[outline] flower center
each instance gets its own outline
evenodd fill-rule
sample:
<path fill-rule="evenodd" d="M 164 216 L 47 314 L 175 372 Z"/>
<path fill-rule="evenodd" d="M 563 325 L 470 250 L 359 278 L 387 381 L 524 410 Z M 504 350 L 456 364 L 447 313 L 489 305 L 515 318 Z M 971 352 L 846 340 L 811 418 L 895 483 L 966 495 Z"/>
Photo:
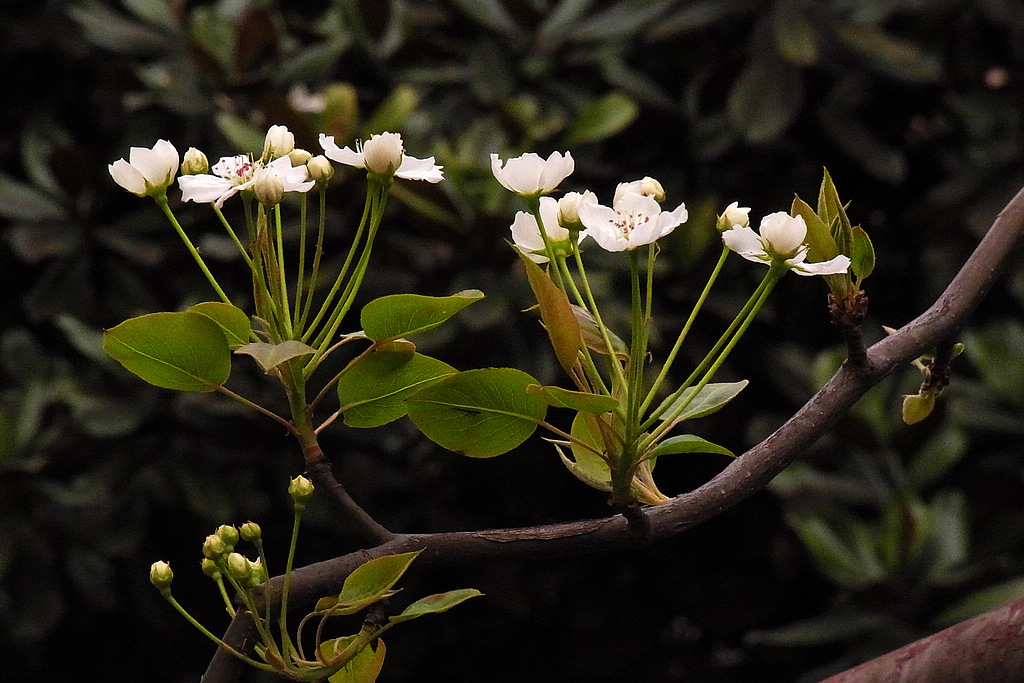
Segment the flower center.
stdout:
<path fill-rule="evenodd" d="M 650 220 L 650 216 L 642 214 L 631 214 L 620 212 L 616 212 L 617 218 L 611 222 L 621 237 L 628 240 L 631 232 L 641 225 L 645 224 Z"/>

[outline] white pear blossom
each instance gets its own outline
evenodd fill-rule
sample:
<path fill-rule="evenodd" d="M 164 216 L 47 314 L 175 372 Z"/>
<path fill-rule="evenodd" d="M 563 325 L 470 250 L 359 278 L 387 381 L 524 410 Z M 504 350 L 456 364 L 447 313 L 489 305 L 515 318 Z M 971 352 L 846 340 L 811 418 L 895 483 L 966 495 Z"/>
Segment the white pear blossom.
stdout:
<path fill-rule="evenodd" d="M 730 228 L 733 226 L 748 227 L 750 223 L 749 218 L 750 207 L 741 207 L 735 201 L 728 205 L 722 215 L 723 220 L 729 223 Z"/>
<path fill-rule="evenodd" d="M 679 225 L 687 220 L 688 216 L 685 205 L 681 204 L 673 211 L 662 211 L 658 202 L 652 197 L 634 192 L 626 192 L 610 207 L 599 204 L 582 204 L 579 208 L 579 218 L 587 230 L 586 234 L 591 237 L 603 248 L 608 251 L 631 250 L 639 246 L 652 243 L 670 233 Z"/>
<path fill-rule="evenodd" d="M 811 263 L 806 262 L 809 248 L 804 242 L 807 231 L 806 224 L 801 216 L 792 217 L 785 212 L 778 212 L 767 215 L 762 219 L 759 230 L 759 234 L 749 227 L 736 226 L 722 233 L 723 240 L 727 247 L 749 260 L 769 265 L 782 261 L 786 267 L 801 275 L 825 275 L 845 273 L 850 265 L 850 259 L 844 255 L 839 255 L 827 261 Z"/>
<path fill-rule="evenodd" d="M 514 244 L 525 255 L 538 264 L 546 263 L 550 260 L 546 250 L 546 246 L 535 217 L 530 213 L 521 211 L 516 214 L 511 230 Z M 545 231 L 549 239 L 556 248 L 563 247 L 568 253 L 568 246 L 570 239 L 570 231 L 560 225 L 559 220 L 560 209 L 558 201 L 551 197 L 541 197 L 539 208 Z"/>
<path fill-rule="evenodd" d="M 266 164 L 255 162 L 245 155 L 238 155 L 229 157 L 222 157 L 211 169 L 211 174 L 183 176 L 178 180 L 182 193 L 182 200 L 200 203 L 214 202 L 217 208 L 221 208 L 225 200 L 239 191 L 250 189 L 257 178 L 264 173 L 272 173 L 281 180 L 283 192 L 305 192 L 311 189 L 315 183 L 309 179 L 306 166 L 292 167 L 290 159 L 285 155 Z"/>
<path fill-rule="evenodd" d="M 165 194 L 166 189 L 173 181 L 178 170 L 179 158 L 178 152 L 169 141 L 161 139 L 151 148 L 131 147 L 128 161 L 122 158 L 108 165 L 108 171 L 116 183 L 125 189 L 139 196 L 161 195 Z"/>
<path fill-rule="evenodd" d="M 442 166 L 437 165 L 432 156 L 424 160 L 405 155 L 401 135 L 397 133 L 386 132 L 372 137 L 361 145 L 357 143 L 355 151 L 348 147 L 340 148 L 334 141 L 334 137 L 322 134 L 319 139 L 327 157 L 340 163 L 366 169 L 370 173 L 376 175 L 394 175 L 400 178 L 411 180 L 424 180 L 435 184 L 443 179 Z"/>
<path fill-rule="evenodd" d="M 261 159 L 265 161 L 270 161 L 290 154 L 295 148 L 295 140 L 294 135 L 285 125 L 272 125 L 269 129 L 265 138 L 265 142 Z"/>
<path fill-rule="evenodd" d="M 593 192 L 587 190 L 582 193 L 576 192 L 568 192 L 557 200 L 558 208 L 558 221 L 563 226 L 583 228 L 579 218 L 579 209 L 581 205 L 586 203 L 595 204 L 599 201 Z"/>
<path fill-rule="evenodd" d="M 558 152 L 554 152 L 545 160 L 535 153 L 528 153 L 509 159 L 503 164 L 497 154 L 490 154 L 492 172 L 496 179 L 506 188 L 520 195 L 531 196 L 551 193 L 574 169 L 574 162 L 570 153 L 566 152 L 564 156 Z"/>

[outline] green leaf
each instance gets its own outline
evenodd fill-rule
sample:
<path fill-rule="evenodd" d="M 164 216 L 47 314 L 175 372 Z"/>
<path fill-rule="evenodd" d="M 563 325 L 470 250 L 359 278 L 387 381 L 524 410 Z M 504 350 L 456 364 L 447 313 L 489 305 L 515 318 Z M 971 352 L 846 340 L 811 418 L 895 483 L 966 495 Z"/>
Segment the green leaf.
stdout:
<path fill-rule="evenodd" d="M 939 81 L 943 76 L 944 69 L 940 55 L 923 49 L 914 43 L 900 39 L 873 25 L 859 25 L 850 23 L 838 30 L 838 37 L 845 45 L 860 54 L 870 66 L 879 72 L 911 83 L 931 83 Z"/>
<path fill-rule="evenodd" d="M 587 348 L 604 355 L 608 355 L 608 347 L 605 343 L 595 318 L 590 312 L 579 306 L 571 305 L 572 311 L 578 323 L 583 341 Z M 621 338 L 609 329 L 605 328 L 613 351 L 616 357 L 627 362 L 629 358 L 628 348 Z"/>
<path fill-rule="evenodd" d="M 782 0 L 774 5 L 772 9 L 771 21 L 775 46 L 780 54 L 786 61 L 799 66 L 810 66 L 817 62 L 819 55 L 819 36 L 814 23 L 800 4 L 794 0 Z"/>
<path fill-rule="evenodd" d="M 736 382 L 726 383 L 708 383 L 695 394 L 695 387 L 688 388 L 668 406 L 664 408 L 664 402 L 658 410 L 662 420 L 671 419 L 676 422 L 688 419 L 695 419 L 714 413 L 720 409 L 742 391 L 748 384 L 747 379 Z M 676 416 L 676 412 L 683 405 L 687 406 Z"/>
<path fill-rule="evenodd" d="M 935 623 L 938 627 L 943 628 L 960 622 L 1011 601 L 1024 597 L 1024 576 L 1013 579 L 978 590 L 950 606 L 935 619 Z"/>
<path fill-rule="evenodd" d="M 393 594 L 392 588 L 422 551 L 415 551 L 399 554 L 387 555 L 369 560 L 355 569 L 346 579 L 338 596 L 323 598 L 317 602 L 316 611 L 334 610 L 336 606 L 346 607 L 350 613 L 352 608 L 361 609 Z"/>
<path fill-rule="evenodd" d="M 446 449 L 471 457 L 493 457 L 511 450 L 527 439 L 534 431 L 538 422 L 544 418 L 547 408 L 545 403 L 527 393 L 526 387 L 538 382 L 524 371 L 508 368 L 487 368 L 462 372 L 448 377 L 408 398 L 407 403 L 409 416 L 423 434 Z"/>
<path fill-rule="evenodd" d="M 828 226 L 810 206 L 798 197 L 794 197 L 790 212 L 792 216 L 801 216 L 804 220 L 807 227 L 806 243 L 809 247 L 808 258 L 809 262 L 817 262 L 830 260 L 840 253 L 835 241 Z"/>
<path fill-rule="evenodd" d="M 466 290 L 445 298 L 411 294 L 388 295 L 374 300 L 365 305 L 360 314 L 361 324 L 366 335 L 375 342 L 402 337 L 407 337 L 434 329 L 466 307 L 484 297 L 483 293 L 478 290 Z"/>
<path fill-rule="evenodd" d="M 713 443 L 695 435 L 679 435 L 662 441 L 649 452 L 647 457 L 654 459 L 666 455 L 693 453 L 705 453 L 720 454 L 735 457 L 732 451 L 722 446 Z"/>
<path fill-rule="evenodd" d="M 566 138 L 566 145 L 571 146 L 603 140 L 624 131 L 636 120 L 641 107 L 631 96 L 619 91 L 613 91 L 591 102 L 580 114 L 571 125 Z"/>
<path fill-rule="evenodd" d="M 858 278 L 858 282 L 871 274 L 875 265 L 875 252 L 870 239 L 865 231 L 859 226 L 854 226 L 851 232 L 852 237 L 851 254 L 851 271 Z"/>
<path fill-rule="evenodd" d="M 550 406 L 561 408 L 568 408 L 578 411 L 595 414 L 602 414 L 613 410 L 620 405 L 617 399 L 610 396 L 585 392 L 567 390 L 556 386 L 529 385 L 526 389 L 529 394 L 540 399 Z"/>
<path fill-rule="evenodd" d="M 458 371 L 446 363 L 421 354 L 396 351 L 376 351 L 363 357 L 347 369 L 338 382 L 337 390 L 345 424 L 354 427 L 365 428 L 381 426 L 405 415 L 407 411 L 405 399 L 412 394 Z"/>
<path fill-rule="evenodd" d="M 875 535 L 869 527 L 851 515 L 834 511 L 827 520 L 824 515 L 811 514 L 799 515 L 787 515 L 786 521 L 795 531 L 815 561 L 820 570 L 841 586 L 861 588 L 883 581 L 885 574 L 877 553 Z"/>
<path fill-rule="evenodd" d="M 819 191 L 818 206 L 818 215 L 822 222 L 827 225 L 837 247 L 839 253 L 849 256 L 852 252 L 852 227 L 833 181 L 826 168 L 823 173 L 823 180 Z"/>
<path fill-rule="evenodd" d="M 248 316 L 245 312 L 232 305 L 221 302 L 206 302 L 190 306 L 187 310 L 208 318 L 220 326 L 226 338 L 230 349 L 234 350 L 246 344 L 250 338 L 251 328 Z"/>
<path fill-rule="evenodd" d="M 572 460 L 568 459 L 560 448 L 558 451 L 563 463 L 571 473 L 584 483 L 598 490 L 612 491 L 611 470 L 604 458 L 574 440 L 571 444 Z M 571 429 L 571 435 L 580 442 L 591 446 L 601 452 L 605 451 L 604 443 L 598 418 L 591 414 L 579 412 L 574 420 Z"/>
<path fill-rule="evenodd" d="M 404 609 L 399 615 L 390 617 L 389 621 L 396 623 L 403 622 L 429 614 L 444 612 L 457 605 L 469 599 L 483 595 L 478 589 L 459 589 L 421 598 Z"/>
<path fill-rule="evenodd" d="M 149 383 L 164 388 L 182 391 L 207 392 L 224 383 L 230 374 L 230 352 L 227 340 L 220 326 L 208 318 L 193 312 L 161 312 L 130 319 L 103 333 L 103 350 L 127 369 Z"/>
<path fill-rule="evenodd" d="M 560 365 L 569 373 L 577 361 L 582 339 L 579 323 L 566 296 L 540 267 L 528 257 L 517 250 L 524 265 L 529 283 L 539 304 L 542 321 L 551 341 L 553 348 Z"/>
<path fill-rule="evenodd" d="M 361 649 L 340 669 L 328 678 L 329 683 L 374 683 L 381 672 L 386 652 L 386 648 L 383 640 L 378 639 L 375 647 L 369 644 Z M 326 661 L 339 655 L 354 641 L 357 636 L 353 635 L 325 641 L 320 645 L 320 651 Z"/>
<path fill-rule="evenodd" d="M 277 366 L 291 359 L 314 354 L 315 349 L 297 340 L 287 340 L 277 344 L 262 342 L 254 342 L 246 344 L 236 349 L 234 353 L 252 356 L 266 373 L 270 373 Z"/>

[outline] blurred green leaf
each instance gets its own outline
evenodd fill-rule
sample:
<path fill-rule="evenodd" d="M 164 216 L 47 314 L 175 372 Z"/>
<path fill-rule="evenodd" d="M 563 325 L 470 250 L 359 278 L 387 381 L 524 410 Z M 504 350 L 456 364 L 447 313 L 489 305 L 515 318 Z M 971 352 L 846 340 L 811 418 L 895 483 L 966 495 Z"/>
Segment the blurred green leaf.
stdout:
<path fill-rule="evenodd" d="M 261 130 L 244 119 L 226 112 L 220 111 L 215 116 L 216 125 L 218 129 L 230 143 L 231 147 L 243 153 L 251 153 L 257 156 L 261 154 L 266 136 L 266 130 Z"/>
<path fill-rule="evenodd" d="M 786 514 L 786 521 L 797 534 L 821 571 L 839 585 L 854 588 L 862 588 L 881 582 L 886 575 L 878 556 L 875 533 L 868 525 L 849 514 L 838 510 L 830 510 L 828 515 L 820 514 Z"/>
<path fill-rule="evenodd" d="M 640 108 L 637 102 L 623 92 L 611 92 L 591 102 L 572 123 L 566 136 L 566 146 L 572 146 L 599 141 L 618 134 L 630 126 L 639 114 Z"/>
<path fill-rule="evenodd" d="M 866 60 L 868 64 L 878 72 L 906 82 L 915 83 L 930 83 L 938 81 L 943 75 L 942 61 L 938 55 L 928 52 L 916 45 L 887 33 L 877 26 L 867 25 L 847 24 L 838 29 L 838 36 L 842 42 Z"/>
<path fill-rule="evenodd" d="M 20 182 L 0 172 L 0 217 L 12 220 L 39 222 L 50 220 L 67 220 L 67 214 L 60 202 L 46 193 L 32 186 Z"/>
<path fill-rule="evenodd" d="M 819 58 L 818 33 L 813 22 L 806 14 L 802 3 L 792 0 L 781 0 L 772 6 L 772 26 L 775 44 L 782 58 L 787 61 L 798 66 L 809 66 L 815 64 Z"/>
<path fill-rule="evenodd" d="M 535 430 L 538 422 L 544 418 L 547 408 L 545 403 L 527 393 L 526 387 L 538 382 L 524 371 L 508 368 L 487 368 L 462 372 L 448 377 L 407 399 L 409 417 L 428 438 L 447 449 L 471 457 L 493 457 L 513 449 L 527 439 Z"/>
<path fill-rule="evenodd" d="M 727 110 L 731 123 L 747 142 L 761 145 L 777 138 L 792 124 L 803 105 L 803 85 L 799 68 L 778 58 L 773 49 L 762 40 L 755 42 L 746 66 L 730 89 L 727 104 Z"/>
<path fill-rule="evenodd" d="M 235 61 L 239 26 L 216 5 L 199 5 L 190 12 L 188 29 L 189 37 L 229 75 L 233 75 L 237 69 Z"/>
<path fill-rule="evenodd" d="M 381 426 L 405 415 L 407 411 L 405 399 L 410 395 L 457 371 L 446 363 L 421 354 L 390 351 L 375 351 L 363 357 L 345 370 L 338 383 L 337 390 L 345 425 L 363 428 Z"/>
<path fill-rule="evenodd" d="M 415 89 L 407 85 L 398 85 L 377 108 L 363 129 L 364 137 L 368 139 L 371 135 L 388 131 L 395 132 L 403 129 L 409 116 L 415 111 L 419 103 L 419 97 Z"/>
<path fill-rule="evenodd" d="M 603 41 L 616 42 L 629 41 L 638 33 L 657 26 L 657 19 L 678 3 L 673 0 L 621 0 L 607 8 L 583 18 L 569 32 L 569 39 L 575 42 Z"/>
<path fill-rule="evenodd" d="M 933 497 L 928 506 L 929 524 L 929 533 L 922 562 L 924 575 L 929 583 L 935 585 L 945 585 L 961 579 L 960 571 L 970 559 L 970 527 L 966 500 L 964 493 L 958 490 L 942 490 Z"/>
<path fill-rule="evenodd" d="M 966 455 L 969 442 L 964 430 L 945 424 L 921 446 L 916 456 L 910 463 L 908 470 L 909 479 L 914 489 L 921 490 L 932 485 L 945 475 Z"/>
<path fill-rule="evenodd" d="M 119 54 L 128 55 L 149 55 L 167 51 L 171 46 L 171 42 L 163 33 L 126 17 L 122 14 L 95 0 L 84 0 L 68 7 L 66 11 L 68 16 L 79 25 L 87 41 L 95 45 Z"/>
<path fill-rule="evenodd" d="M 128 370 L 146 381 L 159 387 L 183 391 L 208 392 L 226 381 L 230 373 L 230 351 L 222 329 L 209 318 L 192 312 L 154 313 L 130 319 L 104 332 L 103 349 Z"/>
<path fill-rule="evenodd" d="M 453 4 L 466 15 L 472 18 L 480 25 L 501 34 L 510 39 L 517 39 L 521 37 L 522 30 L 500 0 L 453 0 Z"/>
<path fill-rule="evenodd" d="M 967 596 L 949 607 L 936 616 L 932 623 L 937 628 L 944 628 L 963 621 L 1004 604 L 1024 597 L 1024 577 L 1019 577 L 977 591 Z"/>

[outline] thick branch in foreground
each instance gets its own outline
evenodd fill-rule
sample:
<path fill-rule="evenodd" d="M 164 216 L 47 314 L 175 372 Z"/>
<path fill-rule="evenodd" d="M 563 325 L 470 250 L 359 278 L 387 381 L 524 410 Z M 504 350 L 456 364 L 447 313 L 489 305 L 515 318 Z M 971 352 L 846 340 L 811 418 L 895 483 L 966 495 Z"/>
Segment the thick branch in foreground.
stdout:
<path fill-rule="evenodd" d="M 644 511 L 650 528 L 643 540 L 628 532 L 626 519 L 620 515 L 602 519 L 517 529 L 421 534 L 399 534 L 377 546 L 298 569 L 293 574 L 289 604 L 299 606 L 340 590 L 346 576 L 357 566 L 376 556 L 423 549 L 416 565 L 466 565 L 497 558 L 538 559 L 600 552 L 662 541 L 717 516 L 756 493 L 844 415 L 857 400 L 890 373 L 936 346 L 954 340 L 1003 270 L 1024 233 L 1024 189 L 1001 212 L 984 238 L 942 295 L 922 315 L 868 349 L 865 361 L 854 368 L 846 364 L 791 418 L 764 440 L 730 463 L 721 473 L 699 488 Z M 236 679 L 240 663 L 222 649 L 217 652 L 203 680 L 207 683 L 227 683 Z M 250 619 L 240 611 L 224 636 L 227 643 L 241 650 L 252 641 L 254 628 Z M 280 579 L 271 580 L 270 595 L 280 590 Z M 844 683 L 874 679 L 847 678 Z"/>
<path fill-rule="evenodd" d="M 1024 667 L 1024 600 L 1017 600 L 958 624 L 829 678 L 822 683 L 1016 683 L 1021 680 Z"/>

